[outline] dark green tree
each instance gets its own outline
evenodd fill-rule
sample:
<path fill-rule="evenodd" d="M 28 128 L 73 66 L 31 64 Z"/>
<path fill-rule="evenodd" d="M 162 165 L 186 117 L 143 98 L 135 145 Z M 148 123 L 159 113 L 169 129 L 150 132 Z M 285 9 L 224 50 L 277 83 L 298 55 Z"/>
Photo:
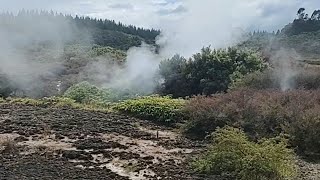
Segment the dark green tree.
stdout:
<path fill-rule="evenodd" d="M 300 8 L 297 12 L 298 19 L 304 19 L 305 17 L 305 8 Z"/>
<path fill-rule="evenodd" d="M 171 94 L 175 97 L 179 97 L 190 96 L 200 94 L 210 95 L 218 92 L 222 92 L 226 91 L 232 82 L 246 74 L 264 69 L 265 65 L 260 57 L 253 52 L 245 51 L 241 51 L 235 48 L 222 49 L 218 50 L 213 50 L 209 47 L 201 49 L 201 52 L 194 55 L 188 60 L 177 55 L 170 59 L 162 62 L 160 66 L 160 74 L 164 80 L 162 86 L 162 93 L 167 94 Z"/>

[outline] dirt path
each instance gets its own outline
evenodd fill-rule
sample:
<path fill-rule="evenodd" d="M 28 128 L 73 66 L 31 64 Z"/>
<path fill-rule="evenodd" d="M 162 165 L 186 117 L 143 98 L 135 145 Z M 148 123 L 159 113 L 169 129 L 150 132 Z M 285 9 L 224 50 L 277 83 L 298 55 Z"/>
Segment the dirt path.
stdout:
<path fill-rule="evenodd" d="M 0 175 L 1 179 L 120 179 L 130 179 L 134 180 L 147 179 L 171 179 L 175 180 L 192 179 L 210 179 L 203 177 L 194 175 L 189 169 L 185 159 L 189 157 L 199 148 L 199 144 L 184 139 L 172 131 L 163 129 L 148 122 L 120 115 L 86 111 L 67 108 L 39 107 L 24 105 L 0 104 L 0 153 Z"/>

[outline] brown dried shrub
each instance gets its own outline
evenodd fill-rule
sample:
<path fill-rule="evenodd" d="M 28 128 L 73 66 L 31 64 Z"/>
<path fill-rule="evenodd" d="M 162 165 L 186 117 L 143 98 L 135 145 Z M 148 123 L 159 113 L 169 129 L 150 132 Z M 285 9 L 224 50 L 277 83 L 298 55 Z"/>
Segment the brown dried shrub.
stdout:
<path fill-rule="evenodd" d="M 225 94 L 212 95 L 212 97 L 198 96 L 191 99 L 186 105 L 184 111 L 189 115 L 189 120 L 187 124 L 184 128 L 184 132 L 192 137 L 203 138 L 207 135 L 211 134 L 217 127 L 223 127 L 227 125 L 243 129 L 251 138 L 256 140 L 266 137 L 274 137 L 282 133 L 290 135 L 290 144 L 301 152 L 306 153 L 320 153 L 320 120 L 320 90 L 297 90 L 284 92 L 273 90 L 263 90 L 241 89 Z"/>

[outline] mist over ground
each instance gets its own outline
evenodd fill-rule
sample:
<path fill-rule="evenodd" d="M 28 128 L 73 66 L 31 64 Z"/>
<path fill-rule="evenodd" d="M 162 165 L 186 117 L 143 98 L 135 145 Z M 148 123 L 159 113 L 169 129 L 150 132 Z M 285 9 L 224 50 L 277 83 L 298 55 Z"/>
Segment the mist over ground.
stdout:
<path fill-rule="evenodd" d="M 22 16 L 20 17 L 15 17 L 17 23 L 13 24 L 4 20 L 1 22 L 0 33 L 0 58 L 1 60 L 0 73 L 5 74 L 12 85 L 18 89 L 23 90 L 27 93 L 28 96 L 37 96 L 42 88 L 47 78 L 53 77 L 60 72 L 64 68 L 57 61 L 62 55 L 65 43 L 77 37 L 72 34 L 72 27 L 68 22 L 63 19 L 57 19 L 59 18 L 52 19 L 49 17 L 43 16 L 35 22 L 32 16 Z"/>

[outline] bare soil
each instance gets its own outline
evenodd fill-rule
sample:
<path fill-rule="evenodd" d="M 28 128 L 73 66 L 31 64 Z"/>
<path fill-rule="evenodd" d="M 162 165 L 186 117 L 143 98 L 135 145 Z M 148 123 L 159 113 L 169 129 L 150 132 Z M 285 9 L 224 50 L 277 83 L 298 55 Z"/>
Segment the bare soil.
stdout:
<path fill-rule="evenodd" d="M 172 130 L 157 126 L 147 121 L 140 120 L 123 115 L 108 113 L 86 111 L 71 108 L 39 107 L 30 105 L 10 104 L 0 104 L 0 179 L 85 179 L 131 179 L 135 180 L 146 179 L 170 179 L 174 180 L 191 179 L 213 179 L 209 177 L 197 175 L 190 170 L 187 161 L 203 147 L 200 143 L 184 139 Z"/>

